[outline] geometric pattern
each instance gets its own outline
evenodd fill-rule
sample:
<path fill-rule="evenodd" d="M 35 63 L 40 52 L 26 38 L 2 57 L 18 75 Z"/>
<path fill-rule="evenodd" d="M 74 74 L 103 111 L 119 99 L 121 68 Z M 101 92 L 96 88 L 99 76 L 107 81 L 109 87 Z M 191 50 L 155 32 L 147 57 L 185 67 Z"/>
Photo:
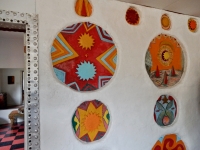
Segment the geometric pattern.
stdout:
<path fill-rule="evenodd" d="M 51 53 L 53 64 L 54 65 L 58 64 L 59 63 L 64 62 L 64 61 L 72 59 L 78 56 L 78 55 L 69 44 L 64 38 L 60 32 L 54 41 L 51 49 Z"/>
<path fill-rule="evenodd" d="M 65 81 L 66 73 L 63 71 L 56 68 L 53 68 L 55 73 L 57 77 L 60 81 L 65 83 Z"/>
<path fill-rule="evenodd" d="M 89 22 L 80 22 L 67 27 L 58 33 L 52 44 L 51 50 L 51 54 L 53 69 L 56 76 L 61 82 L 75 90 L 82 91 L 90 91 L 95 90 L 104 86 L 111 78 L 114 74 L 116 68 L 117 60 L 117 50 L 115 45 L 111 37 L 105 30 L 98 26 Z"/>
<path fill-rule="evenodd" d="M 160 126 L 167 126 L 172 124 L 176 117 L 177 113 L 177 107 L 175 99 L 172 96 L 168 95 L 161 95 L 157 101 L 154 109 L 154 119 L 156 123 Z"/>
<path fill-rule="evenodd" d="M 115 46 L 112 47 L 105 52 L 101 55 L 98 57 L 97 58 L 97 59 L 106 69 L 110 71 L 111 74 L 115 74 L 114 73 L 116 66 L 116 61 L 115 63 L 116 59 L 115 61 L 117 54 L 117 52 Z"/>
<path fill-rule="evenodd" d="M 112 77 L 113 76 L 99 76 L 99 88 L 100 88 L 106 84 Z"/>
<path fill-rule="evenodd" d="M 16 124 L 11 127 L 10 124 L 6 124 L 0 125 L 0 150 L 24 150 L 24 123 L 22 122 Z"/>
<path fill-rule="evenodd" d="M 88 0 L 76 0 L 75 10 L 76 12 L 79 16 L 88 17 L 92 14 L 92 6 Z"/>
<path fill-rule="evenodd" d="M 186 148 L 184 143 L 178 135 L 174 134 L 168 134 L 170 135 L 166 135 L 159 138 L 159 139 L 153 147 L 152 150 L 186 150 Z"/>
<path fill-rule="evenodd" d="M 181 78 L 184 71 L 184 65 L 185 61 L 183 52 L 181 47 L 177 40 L 173 37 L 165 34 L 160 34 L 154 38 L 150 43 L 148 49 L 146 53 L 145 62 L 146 69 L 149 76 L 152 81 L 157 87 L 164 88 L 172 86 L 179 82 L 180 78 Z"/>
<path fill-rule="evenodd" d="M 86 142 L 90 142 L 98 140 L 102 138 L 105 134 L 108 128 L 110 120 L 110 115 L 108 110 L 106 106 L 101 102 L 97 100 L 92 100 L 90 101 L 86 101 L 79 105 L 76 110 L 72 118 L 72 124 L 76 137 L 82 141 Z"/>

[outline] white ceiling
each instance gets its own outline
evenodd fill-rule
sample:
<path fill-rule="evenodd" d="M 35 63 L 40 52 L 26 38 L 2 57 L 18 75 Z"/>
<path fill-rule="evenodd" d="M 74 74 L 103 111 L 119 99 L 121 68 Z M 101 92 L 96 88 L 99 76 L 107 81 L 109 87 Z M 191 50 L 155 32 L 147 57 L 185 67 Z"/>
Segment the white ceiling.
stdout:
<path fill-rule="evenodd" d="M 19 32 L 7 31 L 0 31 L 0 38 L 16 38 L 20 39 L 18 38 L 23 39 L 24 37 L 24 33 L 23 32 Z"/>
<path fill-rule="evenodd" d="M 120 1 L 135 4 L 151 7 L 161 9 L 170 11 L 179 13 L 193 16 L 200 17 L 200 0 L 117 0 Z"/>

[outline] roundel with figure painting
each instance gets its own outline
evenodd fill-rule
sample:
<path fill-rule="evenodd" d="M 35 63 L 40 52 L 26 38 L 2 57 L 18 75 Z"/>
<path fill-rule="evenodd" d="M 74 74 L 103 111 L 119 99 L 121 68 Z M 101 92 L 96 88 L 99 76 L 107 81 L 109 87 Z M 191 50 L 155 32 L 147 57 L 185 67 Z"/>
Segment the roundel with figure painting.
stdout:
<path fill-rule="evenodd" d="M 89 22 L 81 22 L 72 25 L 65 28 L 60 32 L 58 34 L 54 40 L 51 49 L 51 54 L 53 69 L 56 76 L 59 81 L 75 90 L 80 91 L 92 91 L 100 88 L 104 86 L 111 79 L 114 74 L 116 66 L 117 60 L 117 50 L 113 41 L 111 37 L 105 30 L 98 26 Z"/>

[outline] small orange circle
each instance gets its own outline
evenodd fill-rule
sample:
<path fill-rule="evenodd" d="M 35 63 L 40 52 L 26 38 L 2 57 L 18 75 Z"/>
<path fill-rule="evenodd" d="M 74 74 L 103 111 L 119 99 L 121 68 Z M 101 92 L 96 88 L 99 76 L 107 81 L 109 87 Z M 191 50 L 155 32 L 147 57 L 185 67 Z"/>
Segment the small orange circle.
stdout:
<path fill-rule="evenodd" d="M 195 32 L 197 28 L 197 24 L 196 20 L 195 20 L 191 18 L 191 19 L 188 20 L 188 28 L 191 30 L 189 31 Z"/>
<path fill-rule="evenodd" d="M 101 123 L 100 118 L 97 114 L 88 114 L 88 116 L 86 116 L 86 118 L 84 122 L 85 127 L 87 131 L 91 132 L 97 129 L 100 123 Z"/>
<path fill-rule="evenodd" d="M 164 14 L 163 16 L 162 14 L 161 20 L 161 24 L 163 29 L 168 30 L 170 28 L 171 24 L 171 22 L 168 16 L 169 15 Z"/>

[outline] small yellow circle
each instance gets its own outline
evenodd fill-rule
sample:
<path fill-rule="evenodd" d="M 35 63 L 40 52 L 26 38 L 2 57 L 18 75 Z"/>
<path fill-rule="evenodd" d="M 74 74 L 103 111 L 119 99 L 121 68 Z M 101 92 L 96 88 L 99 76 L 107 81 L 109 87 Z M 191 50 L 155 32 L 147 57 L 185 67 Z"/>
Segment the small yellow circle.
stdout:
<path fill-rule="evenodd" d="M 164 55 L 164 59 L 167 60 L 171 57 L 170 56 L 169 52 L 165 52 Z"/>

